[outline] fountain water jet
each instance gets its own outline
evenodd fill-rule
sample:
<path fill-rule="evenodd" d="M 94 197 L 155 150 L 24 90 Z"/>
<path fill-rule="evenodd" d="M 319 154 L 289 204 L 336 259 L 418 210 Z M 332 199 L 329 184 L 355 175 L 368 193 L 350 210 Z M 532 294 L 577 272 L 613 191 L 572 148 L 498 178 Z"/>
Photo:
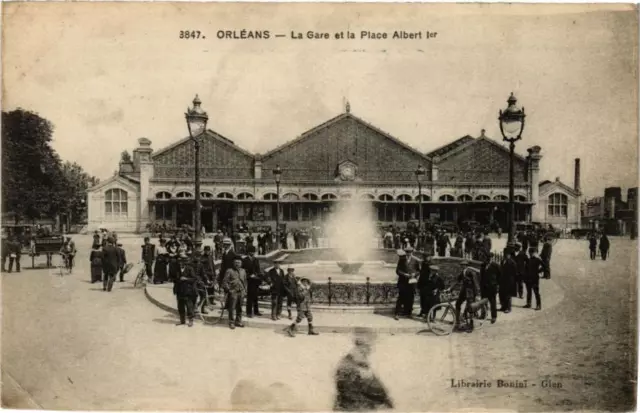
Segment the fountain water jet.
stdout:
<path fill-rule="evenodd" d="M 346 200 L 339 202 L 336 206 L 336 210 L 325 225 L 326 232 L 332 248 L 336 248 L 340 259 L 337 264 L 345 274 L 356 274 L 363 264 L 363 261 L 371 249 L 371 241 L 376 238 L 376 231 L 374 221 L 373 209 L 369 201 Z"/>

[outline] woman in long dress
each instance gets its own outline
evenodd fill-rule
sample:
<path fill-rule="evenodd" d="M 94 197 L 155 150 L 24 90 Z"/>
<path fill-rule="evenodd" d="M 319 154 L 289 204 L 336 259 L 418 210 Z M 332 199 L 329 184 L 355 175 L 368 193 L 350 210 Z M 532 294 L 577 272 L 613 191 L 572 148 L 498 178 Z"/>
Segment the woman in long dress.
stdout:
<path fill-rule="evenodd" d="M 173 242 L 168 249 L 168 270 L 169 280 L 173 282 L 177 281 L 180 271 L 178 259 L 178 246 Z"/>
<path fill-rule="evenodd" d="M 292 233 L 290 232 L 289 232 L 286 239 L 287 241 L 287 249 L 290 250 L 294 250 L 295 248 L 295 241 Z"/>
<path fill-rule="evenodd" d="M 154 270 L 154 284 L 161 284 L 167 281 L 168 261 L 168 252 L 165 246 L 165 241 L 166 240 L 162 239 L 159 246 L 156 251 L 157 252 Z"/>
<path fill-rule="evenodd" d="M 90 254 L 91 272 L 91 283 L 102 282 L 102 271 L 103 257 L 103 253 L 99 244 L 94 244 L 92 250 Z"/>

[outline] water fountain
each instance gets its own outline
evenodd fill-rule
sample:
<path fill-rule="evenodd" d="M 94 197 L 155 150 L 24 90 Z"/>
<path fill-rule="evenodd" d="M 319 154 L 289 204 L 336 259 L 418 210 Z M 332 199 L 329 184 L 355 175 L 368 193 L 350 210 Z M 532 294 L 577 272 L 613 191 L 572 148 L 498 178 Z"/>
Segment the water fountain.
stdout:
<path fill-rule="evenodd" d="M 398 259 L 397 252 L 393 250 L 380 248 L 378 244 L 380 237 L 375 225 L 376 219 L 370 202 L 357 200 L 345 200 L 337 203 L 333 212 L 325 223 L 325 235 L 329 242 L 329 247 L 288 252 L 282 262 L 283 266 L 291 266 L 295 268 L 296 276 L 310 279 L 313 283 L 312 292 L 312 303 L 316 305 L 340 306 L 363 309 L 367 311 L 379 311 L 382 307 L 390 311 L 397 296 L 397 277 L 395 270 Z M 453 279 L 460 271 L 459 259 L 446 257 L 437 260 L 445 279 L 449 278 Z"/>

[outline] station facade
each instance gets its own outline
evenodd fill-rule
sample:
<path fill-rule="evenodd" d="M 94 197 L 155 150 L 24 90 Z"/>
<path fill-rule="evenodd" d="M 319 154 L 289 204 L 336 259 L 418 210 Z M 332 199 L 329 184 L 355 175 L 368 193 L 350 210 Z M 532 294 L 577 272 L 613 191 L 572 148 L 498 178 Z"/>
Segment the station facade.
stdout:
<path fill-rule="evenodd" d="M 421 165 L 425 172 L 420 178 L 421 186 L 422 214 L 424 221 L 457 222 L 472 220 L 487 224 L 495 222 L 506 230 L 509 187 L 509 150 L 482 131 L 478 137 L 465 136 L 425 154 L 351 113 L 347 104 L 345 112 L 303 133 L 298 137 L 264 154 L 249 153 L 229 139 L 209 129 L 200 136 L 201 221 L 207 232 L 244 223 L 251 226 L 270 226 L 275 229 L 278 193 L 273 171 L 279 165 L 282 170 L 280 188 L 280 222 L 291 228 L 319 225 L 340 207 L 340 200 L 351 200 L 369 204 L 380 224 L 404 225 L 407 221 L 419 219 L 420 202 L 417 169 Z M 88 190 L 89 230 L 102 227 L 125 232 L 143 232 L 150 224 L 193 225 L 195 217 L 194 188 L 194 143 L 187 137 L 155 152 L 149 139 L 140 138 L 131 158 L 121 160 L 117 174 Z M 516 221 L 542 221 L 545 213 L 538 208 L 541 150 L 538 145 L 527 149 L 527 156 L 515 155 L 515 177 Z"/>

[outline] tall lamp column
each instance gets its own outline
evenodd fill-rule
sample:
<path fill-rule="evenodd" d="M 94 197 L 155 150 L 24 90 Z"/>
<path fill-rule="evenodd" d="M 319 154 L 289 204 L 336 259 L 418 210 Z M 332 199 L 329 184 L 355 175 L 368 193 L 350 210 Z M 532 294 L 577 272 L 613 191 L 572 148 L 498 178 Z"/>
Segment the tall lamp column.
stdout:
<path fill-rule="evenodd" d="M 208 115 L 201 107 L 201 102 L 197 94 L 193 101 L 193 108 L 188 108 L 185 114 L 190 138 L 194 143 L 195 169 L 194 173 L 195 181 L 195 218 L 194 222 L 195 230 L 194 244 L 196 251 L 200 251 L 202 245 L 201 222 L 201 209 L 200 178 L 199 163 L 200 141 L 201 135 L 205 133 L 208 120 Z"/>
<path fill-rule="evenodd" d="M 507 101 L 509 107 L 504 111 L 500 110 L 498 119 L 501 133 L 505 142 L 509 142 L 510 157 L 509 166 L 509 228 L 507 246 L 513 246 L 514 242 L 514 225 L 515 213 L 514 190 L 514 170 L 515 148 L 515 143 L 522 138 L 522 133 L 524 129 L 525 121 L 525 115 L 524 106 L 521 110 L 517 105 L 517 100 L 512 92 Z"/>
<path fill-rule="evenodd" d="M 276 195 L 276 243 L 277 249 L 281 249 L 280 230 L 280 182 L 282 171 L 279 165 L 277 165 L 273 172 L 276 184 L 276 190 L 277 188 Z"/>
<path fill-rule="evenodd" d="M 423 166 L 419 165 L 415 171 L 415 174 L 418 185 L 419 212 L 419 231 L 423 230 L 423 218 L 422 197 L 422 189 L 421 176 L 425 175 L 425 170 Z"/>

